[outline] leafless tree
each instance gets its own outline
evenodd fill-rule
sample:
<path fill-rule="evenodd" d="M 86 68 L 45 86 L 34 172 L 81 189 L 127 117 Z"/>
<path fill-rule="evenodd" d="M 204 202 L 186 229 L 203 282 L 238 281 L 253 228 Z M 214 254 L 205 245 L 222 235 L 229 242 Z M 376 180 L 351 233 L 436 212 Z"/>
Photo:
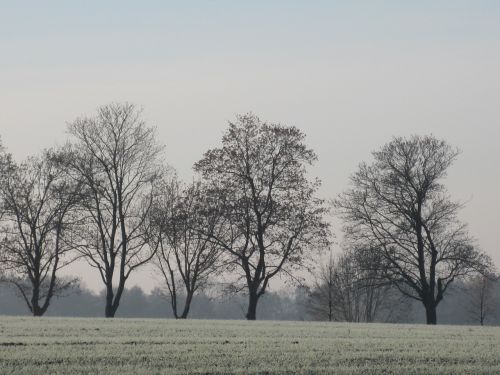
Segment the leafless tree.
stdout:
<path fill-rule="evenodd" d="M 445 176 L 447 170 L 459 153 L 446 143 L 431 136 L 414 136 L 409 138 L 395 138 L 379 151 L 373 153 L 375 161 L 370 165 L 362 163 L 351 179 L 352 187 L 338 198 L 334 204 L 338 212 L 344 220 L 346 237 L 359 248 L 371 253 L 376 252 L 376 258 L 383 260 L 374 265 L 384 279 L 396 286 L 404 295 L 422 302 L 426 310 L 427 324 L 437 324 L 436 309 L 450 284 L 457 278 L 484 271 L 490 263 L 489 257 L 476 248 L 464 225 L 457 219 L 457 214 L 462 205 L 451 200 L 441 181 Z"/>
<path fill-rule="evenodd" d="M 271 279 L 278 275 L 293 276 L 293 271 L 303 267 L 314 250 L 318 251 L 328 245 L 329 226 L 324 217 L 328 210 L 323 200 L 316 197 L 319 180 L 308 180 L 306 168 L 316 160 L 316 154 L 304 144 L 304 135 L 298 128 L 261 122 L 254 114 L 237 116 L 237 121 L 229 124 L 229 128 L 222 138 L 222 146 L 208 151 L 200 161 L 195 164 L 195 170 L 200 173 L 223 211 L 225 229 L 211 236 L 212 241 L 221 246 L 237 271 L 238 279 L 233 286 L 235 290 L 247 289 L 249 300 L 246 318 L 255 321 L 258 300 L 265 292 Z"/>
<path fill-rule="evenodd" d="M 335 258 L 331 255 L 327 263 L 322 266 L 311 290 L 306 308 L 314 317 L 331 321 L 366 322 L 372 322 L 376 320 L 389 321 L 398 303 L 388 285 L 381 284 L 373 271 L 365 271 L 358 260 L 356 252 L 349 250 L 345 250 Z"/>
<path fill-rule="evenodd" d="M 155 250 L 148 246 L 145 225 L 154 200 L 156 184 L 163 172 L 160 158 L 163 148 L 158 145 L 154 129 L 147 127 L 141 116 L 141 111 L 130 103 L 108 105 L 98 108 L 96 116 L 79 118 L 67 127 L 75 141 L 68 147 L 68 154 L 65 161 L 69 174 L 85 186 L 85 198 L 82 202 L 81 209 L 84 222 L 79 231 L 75 233 L 75 239 L 79 244 L 78 249 L 90 265 L 97 269 L 106 289 L 105 317 L 113 317 L 117 311 L 126 281 L 131 273 L 153 258 Z"/>
<path fill-rule="evenodd" d="M 498 277 L 492 274 L 488 275 L 478 275 L 470 279 L 467 285 L 468 300 L 469 306 L 469 313 L 471 320 L 483 326 L 488 318 L 495 314 L 499 306 L 499 302 L 495 293 L 495 287 L 498 282 Z"/>
<path fill-rule="evenodd" d="M 6 180 L 13 166 L 12 156 L 8 153 L 6 151 L 0 139 L 0 184 L 3 184 Z M 2 202 L 2 196 L 0 196 L 0 220 L 4 213 L 4 208 Z M 1 268 L 0 271 L 1 273 Z"/>
<path fill-rule="evenodd" d="M 1 246 L 0 261 L 5 270 L 4 281 L 14 284 L 34 316 L 42 316 L 49 307 L 52 297 L 60 295 L 74 284 L 76 280 L 60 278 L 59 270 L 75 259 L 69 253 L 73 248 L 68 238 L 71 228 L 74 224 L 74 208 L 79 198 L 79 185 L 67 179 L 65 174 L 54 160 L 57 156 L 54 152 L 48 151 L 41 157 L 34 157 L 19 165 L 12 162 L 0 184 L 3 212 L 1 231 Z"/>
<path fill-rule="evenodd" d="M 2 185 L 6 182 L 7 178 L 13 165 L 11 154 L 7 153 L 0 139 L 0 185 Z M 3 217 L 5 212 L 5 206 L 3 202 L 2 190 L 0 188 L 0 221 Z M 0 282 L 5 281 L 5 274 L 4 276 L 5 269 L 5 265 L 0 263 Z M 0 246 L 0 259 L 4 251 L 4 247 Z"/>
<path fill-rule="evenodd" d="M 335 292 L 335 264 L 333 255 L 331 253 L 327 263 L 323 264 L 319 269 L 319 274 L 315 277 L 314 284 L 308 293 L 308 297 L 305 303 L 305 307 L 308 313 L 312 315 L 315 319 L 332 321 L 336 320 L 335 311 L 334 312 L 335 304 L 334 296 Z"/>
<path fill-rule="evenodd" d="M 334 269 L 334 291 L 335 309 L 337 320 L 353 322 L 371 321 L 379 304 L 374 304 L 373 295 L 377 290 L 376 288 L 362 287 L 361 282 L 365 280 L 360 277 L 358 268 L 354 257 L 348 253 L 343 253 L 337 259 L 336 266 Z"/>
<path fill-rule="evenodd" d="M 155 264 L 163 277 L 169 294 L 174 317 L 183 319 L 187 318 L 193 297 L 198 290 L 202 290 L 208 286 L 209 277 L 218 270 L 218 261 L 221 253 L 220 247 L 210 240 L 212 235 L 216 235 L 220 227 L 221 216 L 215 204 L 209 204 L 210 196 L 206 194 L 201 184 L 197 181 L 185 187 L 177 181 L 172 181 L 162 189 L 162 193 L 157 199 L 151 213 L 153 224 L 150 239 L 158 242 L 152 246 L 157 246 L 158 250 Z M 184 299 L 184 306 L 180 308 L 180 299 Z"/>

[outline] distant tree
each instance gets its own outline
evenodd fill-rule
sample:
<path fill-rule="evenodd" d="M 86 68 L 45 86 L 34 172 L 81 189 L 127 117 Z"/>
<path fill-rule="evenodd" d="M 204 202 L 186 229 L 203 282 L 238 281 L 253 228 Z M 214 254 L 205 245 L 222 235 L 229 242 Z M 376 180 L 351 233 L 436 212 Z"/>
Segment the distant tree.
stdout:
<path fill-rule="evenodd" d="M 154 207 L 151 211 L 152 231 L 150 238 L 158 249 L 155 264 L 162 275 L 169 293 L 172 310 L 175 318 L 184 319 L 188 316 L 192 300 L 196 292 L 207 287 L 210 276 L 218 270 L 218 262 L 221 252 L 220 247 L 210 240 L 211 236 L 216 236 L 220 226 L 221 216 L 215 204 L 209 204 L 210 196 L 206 194 L 201 184 L 197 181 L 185 187 L 176 180 L 166 185 L 155 202 Z M 184 305 L 181 309 L 181 299 Z"/>
<path fill-rule="evenodd" d="M 414 136 L 409 138 L 395 138 L 379 151 L 373 153 L 375 161 L 370 165 L 363 163 L 351 178 L 352 188 L 340 196 L 335 202 L 336 209 L 346 223 L 345 229 L 346 237 L 359 248 L 371 253 L 376 252 L 376 258 L 383 260 L 374 265 L 384 278 L 398 288 L 404 295 L 422 302 L 426 310 L 427 324 L 437 324 L 436 309 L 451 283 L 458 278 L 485 271 L 490 263 L 489 257 L 475 248 L 465 226 L 457 219 L 457 214 L 462 205 L 451 200 L 441 181 L 445 176 L 447 170 L 459 153 L 446 143 L 431 136 Z"/>
<path fill-rule="evenodd" d="M 334 321 L 336 317 L 334 313 L 335 303 L 334 299 L 335 289 L 335 262 L 332 254 L 331 253 L 328 261 L 319 268 L 319 275 L 315 277 L 314 284 L 310 291 L 307 299 L 305 302 L 306 310 L 315 318 L 322 320 Z"/>
<path fill-rule="evenodd" d="M 377 275 L 370 271 L 363 270 L 361 263 L 357 257 L 357 253 L 351 250 L 345 250 L 335 258 L 331 255 L 327 263 L 323 264 L 320 269 L 309 295 L 307 309 L 313 317 L 323 320 L 357 322 L 372 322 L 378 319 L 385 321 L 390 319 L 399 302 L 394 296 L 389 286 L 379 282 Z"/>
<path fill-rule="evenodd" d="M 149 304 L 148 297 L 142 289 L 138 286 L 134 286 L 131 288 L 126 288 L 122 294 L 121 309 L 117 312 L 117 316 L 122 317 L 144 317 L 148 316 L 149 311 Z"/>
<path fill-rule="evenodd" d="M 252 114 L 237 117 L 236 122 L 229 124 L 229 128 L 222 138 L 222 147 L 207 151 L 202 159 L 195 164 L 195 170 L 201 174 L 223 213 L 225 230 L 211 234 L 211 241 L 222 247 L 238 276 L 238 280 L 233 284 L 235 290 L 247 289 L 248 293 L 248 308 L 246 314 L 247 320 L 255 320 L 259 298 L 264 294 L 272 278 L 278 275 L 293 277 L 294 270 L 304 268 L 307 260 L 314 251 L 318 251 L 328 245 L 329 225 L 324 219 L 328 211 L 324 201 L 316 197 L 319 180 L 308 180 L 306 168 L 316 160 L 316 154 L 303 143 L 305 136 L 298 128 L 263 122 Z"/>
<path fill-rule="evenodd" d="M 73 286 L 76 280 L 59 277 L 59 270 L 71 262 L 75 258 L 68 253 L 74 248 L 69 240 L 70 229 L 74 224 L 74 209 L 79 197 L 80 186 L 67 179 L 55 160 L 57 156 L 55 152 L 48 151 L 41 157 L 34 157 L 19 165 L 11 162 L 0 184 L 0 191 L 2 199 L 2 209 L 4 214 L 1 223 L 0 261 L 5 271 L 3 279 L 16 287 L 34 316 L 41 316 L 46 312 L 50 304 L 52 297 L 60 295 Z"/>
<path fill-rule="evenodd" d="M 373 299 L 368 298 L 370 293 L 372 295 L 376 288 L 362 287 L 361 282 L 365 281 L 361 277 L 354 257 L 350 253 L 344 252 L 338 257 L 333 269 L 332 279 L 334 304 L 335 320 L 353 322 L 372 321 L 377 305 L 373 306 Z"/>
<path fill-rule="evenodd" d="M 153 258 L 155 250 L 148 246 L 145 225 L 154 200 L 156 183 L 163 173 L 160 157 L 163 148 L 158 144 L 154 128 L 148 128 L 141 116 L 141 111 L 130 103 L 101 106 L 94 117 L 82 117 L 69 124 L 68 129 L 75 141 L 68 147 L 68 154 L 65 159 L 66 167 L 71 176 L 82 183 L 85 189 L 85 199 L 81 202 L 82 224 L 79 231 L 75 233 L 75 239 L 79 244 L 78 250 L 91 266 L 97 269 L 106 289 L 105 317 L 115 317 L 127 279 L 133 272 Z"/>
<path fill-rule="evenodd" d="M 499 307 L 499 302 L 495 293 L 495 286 L 498 281 L 498 277 L 492 274 L 488 275 L 479 275 L 472 278 L 469 282 L 467 286 L 469 308 L 468 312 L 471 320 L 483 326 L 488 319 L 495 314 Z"/>

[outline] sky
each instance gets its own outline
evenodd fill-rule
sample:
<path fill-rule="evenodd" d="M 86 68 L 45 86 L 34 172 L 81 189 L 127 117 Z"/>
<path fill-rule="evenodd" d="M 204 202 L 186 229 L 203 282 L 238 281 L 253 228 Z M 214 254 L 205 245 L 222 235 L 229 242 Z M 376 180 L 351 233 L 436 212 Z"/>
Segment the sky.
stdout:
<path fill-rule="evenodd" d="M 432 134 L 461 149 L 461 154 L 450 169 L 446 184 L 453 197 L 467 203 L 461 214 L 480 247 L 500 265 L 500 146 L 500 1 L 251 1 L 43 1 L 0 1 L 0 136 L 3 143 L 18 160 L 65 141 L 67 123 L 84 114 L 92 114 L 99 105 L 125 101 L 142 105 L 147 123 L 158 129 L 158 141 L 166 146 L 165 158 L 187 181 L 193 177 L 192 166 L 207 149 L 218 146 L 228 122 L 238 113 L 255 112 L 262 120 L 297 126 L 307 134 L 306 143 L 317 152 L 319 159 L 312 172 L 323 181 L 321 195 L 331 199 L 348 187 L 348 179 L 361 161 L 371 161 L 371 153 L 396 136 Z M 78 263 L 70 271 L 80 276 L 88 287 L 97 290 L 102 287 L 96 270 Z M 145 269 L 130 279 L 130 286 L 137 285 L 149 290 L 159 282 L 150 269 Z"/>

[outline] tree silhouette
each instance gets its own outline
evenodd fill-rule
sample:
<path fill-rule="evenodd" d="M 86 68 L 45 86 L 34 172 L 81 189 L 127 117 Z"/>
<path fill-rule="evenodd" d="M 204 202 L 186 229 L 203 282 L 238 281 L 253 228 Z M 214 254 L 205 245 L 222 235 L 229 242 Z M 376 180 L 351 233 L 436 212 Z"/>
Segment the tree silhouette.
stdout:
<path fill-rule="evenodd" d="M 378 151 L 373 153 L 374 160 L 372 164 L 362 163 L 351 179 L 352 188 L 341 195 L 334 203 L 338 212 L 345 222 L 345 231 L 347 239 L 366 252 L 367 259 L 373 259 L 374 252 L 381 261 L 373 264 L 384 278 L 398 288 L 404 295 L 422 302 L 426 310 L 427 324 L 437 324 L 436 309 L 450 285 L 455 279 L 486 270 L 490 263 L 489 257 L 476 248 L 463 223 L 458 220 L 457 215 L 462 205 L 451 200 L 441 181 L 459 152 L 446 143 L 431 136 L 414 136 L 409 138 L 395 138 Z M 370 262 L 365 263 L 370 268 Z"/>
<path fill-rule="evenodd" d="M 91 266 L 97 269 L 106 289 L 105 317 L 113 317 L 117 311 L 126 281 L 131 273 L 153 258 L 156 249 L 148 247 L 145 224 L 154 199 L 156 183 L 163 173 L 160 157 L 163 148 L 157 143 L 154 129 L 147 127 L 141 116 L 141 111 L 131 104 L 109 104 L 99 108 L 96 116 L 79 118 L 68 126 L 69 132 L 75 140 L 68 148 L 66 157 L 64 161 L 69 174 L 84 185 L 85 194 L 81 204 L 81 229 L 75 233 L 75 240 L 79 243 L 78 250 Z"/>
<path fill-rule="evenodd" d="M 233 285 L 234 290 L 247 289 L 249 298 L 246 318 L 255 321 L 258 300 L 265 292 L 271 279 L 278 275 L 293 275 L 293 271 L 304 267 L 308 258 L 314 251 L 318 251 L 328 244 L 329 226 L 324 217 L 328 210 L 323 201 L 316 196 L 319 180 L 308 180 L 306 168 L 316 160 L 316 154 L 303 143 L 305 135 L 296 128 L 262 122 L 256 115 L 249 114 L 237 117 L 236 122 L 230 124 L 222 139 L 222 147 L 209 150 L 200 161 L 195 164 L 195 170 L 201 174 L 223 214 L 225 230 L 210 235 L 213 242 L 222 247 L 227 258 L 237 273 L 238 279 Z"/>

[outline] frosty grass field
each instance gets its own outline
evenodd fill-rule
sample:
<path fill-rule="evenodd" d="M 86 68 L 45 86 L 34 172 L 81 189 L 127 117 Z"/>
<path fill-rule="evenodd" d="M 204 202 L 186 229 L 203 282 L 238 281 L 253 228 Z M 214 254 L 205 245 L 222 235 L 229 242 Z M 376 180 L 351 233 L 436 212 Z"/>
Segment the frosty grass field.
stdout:
<path fill-rule="evenodd" d="M 500 374 L 500 328 L 443 326 L 364 324 L 259 321 L 253 322 L 240 321 L 160 320 L 49 318 L 28 318 L 0 317 L 0 374 L 183 374 L 187 373 L 206 374 L 376 374 Z"/>

